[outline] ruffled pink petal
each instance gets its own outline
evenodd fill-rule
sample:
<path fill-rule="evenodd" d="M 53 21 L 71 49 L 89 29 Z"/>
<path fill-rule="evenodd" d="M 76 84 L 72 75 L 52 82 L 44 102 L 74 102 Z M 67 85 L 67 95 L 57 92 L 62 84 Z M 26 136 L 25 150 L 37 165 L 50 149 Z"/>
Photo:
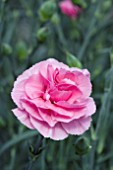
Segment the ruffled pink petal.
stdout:
<path fill-rule="evenodd" d="M 68 103 L 68 101 L 57 101 L 59 102 L 55 102 L 54 104 L 60 107 L 66 108 L 69 109 L 82 109 L 86 107 L 87 102 L 79 102 L 81 103 L 77 102 L 72 104 Z"/>
<path fill-rule="evenodd" d="M 61 68 L 59 72 L 59 74 L 57 74 L 56 78 L 59 83 L 58 88 L 62 89 L 61 88 L 64 90 L 64 89 L 69 83 L 71 86 L 75 86 L 76 88 L 76 92 L 77 90 L 77 89 L 82 92 L 83 95 L 81 96 L 86 98 L 90 96 L 92 90 L 92 86 L 90 82 L 90 77 L 89 73 L 86 69 L 82 70 L 76 68 L 74 69 L 70 68 L 70 70 L 66 70 Z M 77 96 L 74 94 L 75 90 L 73 90 L 73 96 Z M 74 100 L 71 101 L 74 102 Z"/>
<path fill-rule="evenodd" d="M 61 122 L 69 122 L 73 120 L 75 118 L 67 116 L 58 114 L 58 113 L 52 110 L 44 109 L 41 108 L 40 110 L 40 108 L 38 109 L 41 116 L 46 123 L 48 123 L 48 125 L 52 127 L 55 126 L 56 123 Z"/>
<path fill-rule="evenodd" d="M 86 99 L 86 104 L 87 102 L 86 107 L 86 114 L 85 112 L 86 117 L 89 116 L 90 116 L 96 112 L 96 105 L 93 99 L 94 98 L 88 97 L 90 98 Z"/>
<path fill-rule="evenodd" d="M 17 81 L 14 82 L 17 83 L 23 80 L 28 79 L 31 75 L 36 74 L 40 72 L 41 72 L 42 75 L 47 78 L 47 69 L 48 65 L 52 65 L 54 69 L 58 68 L 62 68 L 69 69 L 69 67 L 63 63 L 62 62 L 58 62 L 56 59 L 50 58 L 44 61 L 42 61 L 34 65 L 25 71 L 19 76 L 18 75 Z"/>
<path fill-rule="evenodd" d="M 11 93 L 11 96 L 13 100 L 18 107 L 22 109 L 21 101 L 20 100 L 21 98 L 25 98 L 26 97 L 25 90 L 24 85 L 25 87 L 26 80 L 24 80 L 20 82 L 15 84 L 13 89 Z"/>
<path fill-rule="evenodd" d="M 82 71 L 84 75 L 88 77 L 89 78 L 90 78 L 90 74 L 88 70 L 87 69 L 83 69 Z"/>
<path fill-rule="evenodd" d="M 43 120 L 43 118 L 41 117 L 37 107 L 32 103 L 25 99 L 22 99 L 22 105 L 26 112 L 33 117 L 39 120 Z"/>
<path fill-rule="evenodd" d="M 46 84 L 48 83 L 44 83 L 44 81 L 41 75 L 39 74 L 34 74 L 36 75 L 32 75 L 27 81 L 26 79 L 25 90 L 25 91 L 28 97 L 32 99 L 39 97 L 43 95 L 46 88 Z"/>
<path fill-rule="evenodd" d="M 72 92 L 70 91 L 60 91 L 57 89 L 54 90 L 49 92 L 50 96 L 51 96 L 51 100 L 56 102 L 59 101 L 67 101 L 70 97 L 72 94 Z"/>
<path fill-rule="evenodd" d="M 70 118 L 65 120 L 68 122 L 74 119 L 77 119 L 83 116 L 86 117 L 90 116 L 96 112 L 96 106 L 94 101 L 93 98 L 92 99 L 91 97 L 87 99 L 80 102 L 76 102 L 75 104 L 71 104 L 65 101 L 61 101 L 54 103 L 54 106 L 56 106 L 60 109 L 57 109 L 58 114 L 61 110 L 65 110 L 69 112 L 70 113 L 74 112 L 72 113 L 75 113 L 71 116 L 70 117 Z M 60 119 L 56 119 L 59 120 L 60 122 Z M 55 116 L 58 117 L 60 116 Z M 66 116 L 68 116 L 67 114 Z"/>
<path fill-rule="evenodd" d="M 58 76 L 59 74 L 59 70 L 61 69 L 56 68 L 53 75 L 54 83 L 57 85 L 58 84 L 60 80 Z"/>
<path fill-rule="evenodd" d="M 66 115 L 61 115 L 56 112 L 53 111 L 52 119 L 56 121 L 57 122 L 65 122 L 65 123 L 69 122 L 73 120 L 73 117 L 65 116 Z"/>
<path fill-rule="evenodd" d="M 17 117 L 20 122 L 26 126 L 31 129 L 34 129 L 34 127 L 31 122 L 28 114 L 26 111 L 18 109 L 17 107 L 16 109 L 14 109 L 12 110 L 15 116 Z"/>
<path fill-rule="evenodd" d="M 79 102 L 75 104 L 69 104 L 68 102 L 62 101 L 55 103 L 59 108 L 55 109 L 55 106 L 54 109 L 50 110 L 49 111 L 46 107 L 46 109 L 41 109 L 41 112 L 39 112 L 44 121 L 48 123 L 50 126 L 54 126 L 57 122 L 70 122 L 75 119 L 78 119 L 83 116 L 85 117 L 85 116 L 87 117 L 91 115 L 96 112 L 96 107 L 94 102 L 92 98 L 90 98 L 84 101 Z M 64 115 L 66 114 L 62 114 L 60 113 L 65 113 L 65 109 L 66 111 L 67 109 L 68 113 L 72 112 L 73 109 L 73 116 L 68 115 L 70 114 Z M 39 109 L 40 111 L 40 108 Z"/>
<path fill-rule="evenodd" d="M 80 72 L 86 76 L 90 78 L 90 72 L 86 69 L 80 69 L 75 67 L 72 67 L 71 66 L 70 71 L 74 72 L 78 71 L 76 72 Z"/>
<path fill-rule="evenodd" d="M 77 100 L 83 96 L 83 94 L 80 90 L 76 85 L 71 85 L 63 83 L 62 83 L 57 86 L 59 90 L 71 91 L 72 92 L 70 98 L 69 97 L 68 102 L 72 104 L 73 103 Z"/>
<path fill-rule="evenodd" d="M 43 121 L 47 123 L 50 127 L 54 127 L 57 122 L 57 121 L 54 115 L 54 111 L 48 109 L 44 109 L 40 108 L 38 109 L 40 116 L 41 116 Z"/>
<path fill-rule="evenodd" d="M 68 134 L 64 129 L 61 124 L 62 123 L 57 123 L 54 127 L 50 127 L 47 123 L 43 121 L 39 121 L 31 117 L 30 119 L 33 125 L 39 132 L 41 134 L 46 138 L 50 138 L 54 140 L 62 140 L 68 137 Z"/>
<path fill-rule="evenodd" d="M 48 64 L 47 71 L 47 79 L 52 82 L 54 81 L 53 76 L 54 78 L 54 70 L 52 66 L 53 65 Z"/>
<path fill-rule="evenodd" d="M 71 71 L 70 73 L 70 70 L 65 70 L 67 69 L 60 68 L 59 72 L 57 74 L 56 78 L 58 82 L 60 82 L 64 81 L 65 77 L 66 78 L 73 81 L 74 75 Z"/>
<path fill-rule="evenodd" d="M 82 92 L 85 98 L 89 97 L 91 93 L 92 89 L 92 84 L 91 86 L 90 78 L 86 75 L 83 74 L 83 73 L 76 71 L 74 72 L 75 78 L 74 79 L 76 80 L 74 80 L 77 86 Z"/>
<path fill-rule="evenodd" d="M 45 101 L 41 98 L 37 98 L 32 100 L 28 99 L 23 99 L 26 100 L 30 103 L 33 104 L 36 104 L 34 105 L 38 108 L 47 109 L 46 105 L 46 101 Z"/>
<path fill-rule="evenodd" d="M 89 129 L 91 122 L 91 117 L 89 117 L 83 118 L 85 117 L 78 119 L 74 120 L 69 123 L 62 123 L 63 128 L 65 129 L 67 133 L 74 135 L 80 135 L 84 133 L 85 131 Z"/>
<path fill-rule="evenodd" d="M 51 103 L 50 101 L 46 101 L 45 104 L 46 104 L 46 108 L 47 108 L 54 111 L 55 112 L 57 112 L 56 118 L 57 117 L 60 115 L 66 116 L 70 118 L 74 118 L 72 119 L 76 118 L 79 118 L 85 115 L 86 112 L 85 112 L 84 108 L 72 108 L 74 109 L 70 108 L 72 109 L 68 108 L 60 107 L 56 105 Z"/>
<path fill-rule="evenodd" d="M 58 69 L 62 68 L 67 69 L 65 70 L 69 69 L 69 67 L 63 63 L 56 60 L 56 59 L 51 58 L 45 61 L 46 62 L 51 65 L 52 65 L 55 71 L 56 68 L 60 68 Z"/>
<path fill-rule="evenodd" d="M 48 76 L 47 70 L 48 66 L 48 65 L 52 65 L 52 67 L 55 71 L 56 68 L 62 68 L 69 69 L 69 67 L 63 63 L 56 60 L 56 59 L 51 58 L 49 59 L 48 59 L 37 64 L 35 68 L 35 64 L 34 67 L 32 70 L 32 72 L 36 70 L 39 70 L 40 72 L 43 76 L 43 77 L 47 78 Z"/>

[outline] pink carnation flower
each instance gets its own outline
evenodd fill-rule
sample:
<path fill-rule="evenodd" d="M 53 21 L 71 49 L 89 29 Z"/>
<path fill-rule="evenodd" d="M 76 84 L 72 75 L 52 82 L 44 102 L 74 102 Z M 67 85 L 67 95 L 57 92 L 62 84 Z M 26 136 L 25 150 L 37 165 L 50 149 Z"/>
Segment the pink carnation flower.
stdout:
<path fill-rule="evenodd" d="M 79 13 L 81 12 L 81 8 L 79 6 L 75 5 L 70 1 L 72 0 L 64 0 L 60 2 L 59 5 L 62 12 L 64 14 L 68 16 L 73 19 L 76 19 L 77 18 Z"/>
<path fill-rule="evenodd" d="M 20 121 L 22 123 L 29 128 L 38 130 L 40 134 L 47 138 L 50 138 L 54 140 L 61 140 L 65 138 L 70 134 L 75 135 L 80 135 L 86 131 L 90 126 L 91 120 L 91 116 L 96 110 L 95 104 L 93 100 L 90 96 L 92 87 L 90 81 L 90 77 L 89 73 L 87 69 L 70 68 L 66 65 L 54 59 L 48 59 L 48 60 L 40 62 L 36 64 L 27 70 L 22 73 L 17 79 L 14 84 L 14 87 L 11 94 L 13 99 L 17 106 L 17 108 L 13 109 L 13 112 Z"/>

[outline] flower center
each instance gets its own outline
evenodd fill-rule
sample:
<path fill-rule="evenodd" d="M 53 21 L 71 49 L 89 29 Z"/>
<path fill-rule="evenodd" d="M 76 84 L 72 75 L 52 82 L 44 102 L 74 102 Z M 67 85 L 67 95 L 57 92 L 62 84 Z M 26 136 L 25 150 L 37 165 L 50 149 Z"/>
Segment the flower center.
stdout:
<path fill-rule="evenodd" d="M 46 91 L 43 96 L 43 99 L 47 101 L 50 99 L 50 96 Z"/>

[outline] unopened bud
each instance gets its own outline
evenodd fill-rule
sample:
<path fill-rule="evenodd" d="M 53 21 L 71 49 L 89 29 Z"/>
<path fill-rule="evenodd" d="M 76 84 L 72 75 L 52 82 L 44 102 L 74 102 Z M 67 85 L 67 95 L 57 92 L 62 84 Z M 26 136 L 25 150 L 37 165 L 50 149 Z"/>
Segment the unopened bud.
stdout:
<path fill-rule="evenodd" d="M 47 38 L 49 33 L 49 29 L 46 27 L 42 27 L 44 28 L 41 28 L 37 31 L 36 36 L 39 41 L 40 42 L 44 42 Z"/>
<path fill-rule="evenodd" d="M 5 43 L 3 43 L 2 46 L 2 53 L 5 55 L 10 55 L 12 52 L 12 48 L 9 44 Z"/>
<path fill-rule="evenodd" d="M 27 56 L 28 54 L 28 50 L 26 45 L 23 41 L 19 41 L 16 45 L 16 51 L 17 55 L 20 60 L 24 60 Z"/>
<path fill-rule="evenodd" d="M 87 3 L 83 0 L 72 0 L 72 2 L 74 5 L 78 5 L 82 7 L 82 8 L 86 8 L 87 7 Z"/>
<path fill-rule="evenodd" d="M 84 137 L 80 137 L 80 139 L 79 137 L 75 143 L 75 152 L 76 154 L 81 156 L 88 153 L 91 148 L 91 144 L 90 146 L 89 143 L 88 139 Z"/>
<path fill-rule="evenodd" d="M 60 21 L 60 19 L 57 13 L 56 13 L 52 16 L 51 20 L 53 24 L 58 25 Z"/>
<path fill-rule="evenodd" d="M 72 0 L 72 3 L 78 5 L 76 4 L 81 4 L 81 0 Z"/>
<path fill-rule="evenodd" d="M 42 5 L 39 10 L 40 19 L 43 21 L 46 21 L 51 18 L 54 13 L 56 12 L 56 3 L 50 0 L 46 2 L 42 4 Z"/>
<path fill-rule="evenodd" d="M 82 65 L 78 58 L 75 57 L 75 56 L 68 52 L 66 52 L 67 59 L 66 57 L 67 61 L 67 64 L 71 67 L 83 68 L 82 67 Z"/>

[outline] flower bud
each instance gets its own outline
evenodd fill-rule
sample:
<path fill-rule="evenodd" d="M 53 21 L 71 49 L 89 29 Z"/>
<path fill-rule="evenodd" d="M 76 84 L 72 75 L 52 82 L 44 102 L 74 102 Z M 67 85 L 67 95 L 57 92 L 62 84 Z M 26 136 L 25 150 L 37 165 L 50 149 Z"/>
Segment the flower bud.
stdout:
<path fill-rule="evenodd" d="M 79 14 L 82 10 L 78 5 L 74 5 L 70 0 L 65 0 L 67 1 L 64 0 L 60 2 L 59 1 L 59 6 L 61 10 L 62 13 L 69 17 L 71 17 L 69 18 L 73 20 L 77 19 L 77 18 Z"/>
<path fill-rule="evenodd" d="M 19 41 L 16 45 L 16 53 L 20 60 L 24 60 L 27 56 L 28 54 L 28 50 L 26 45 L 23 41 Z"/>
<path fill-rule="evenodd" d="M 37 151 L 31 144 L 29 147 L 29 151 L 31 159 L 34 161 L 39 158 L 40 155 L 44 149 L 44 147 L 39 147 Z"/>
<path fill-rule="evenodd" d="M 2 46 L 2 53 L 5 55 L 10 55 L 12 52 L 12 48 L 9 44 L 5 43 L 3 43 Z"/>
<path fill-rule="evenodd" d="M 40 43 L 41 41 L 41 43 L 45 42 L 46 38 L 47 39 L 49 32 L 48 28 L 46 27 L 42 27 L 44 28 L 41 28 L 37 31 L 36 36 Z"/>
<path fill-rule="evenodd" d="M 103 6 L 105 10 L 109 9 L 112 5 L 112 1 L 105 1 L 103 4 Z"/>
<path fill-rule="evenodd" d="M 82 7 L 82 8 L 86 8 L 87 7 L 87 3 L 83 0 L 72 0 L 72 2 L 74 5 L 78 5 Z"/>
<path fill-rule="evenodd" d="M 77 5 L 78 3 L 78 5 L 81 4 L 81 0 L 72 0 L 72 3 Z"/>
<path fill-rule="evenodd" d="M 46 21 L 51 18 L 54 13 L 56 12 L 56 3 L 50 0 L 46 2 L 42 4 L 42 5 L 39 10 L 40 19 L 43 21 Z"/>
<path fill-rule="evenodd" d="M 91 148 L 91 145 L 90 147 L 88 139 L 84 137 L 81 137 L 77 139 L 74 145 L 75 145 L 75 152 L 76 154 L 81 156 L 87 153 L 88 153 Z"/>
<path fill-rule="evenodd" d="M 66 61 L 67 59 L 67 64 L 71 67 L 75 67 L 82 68 L 82 65 L 78 58 L 75 57 L 75 56 L 68 52 L 66 52 L 66 57 L 67 55 Z"/>
<path fill-rule="evenodd" d="M 58 25 L 60 21 L 59 15 L 56 13 L 52 16 L 51 21 L 52 23 L 56 25 Z"/>

